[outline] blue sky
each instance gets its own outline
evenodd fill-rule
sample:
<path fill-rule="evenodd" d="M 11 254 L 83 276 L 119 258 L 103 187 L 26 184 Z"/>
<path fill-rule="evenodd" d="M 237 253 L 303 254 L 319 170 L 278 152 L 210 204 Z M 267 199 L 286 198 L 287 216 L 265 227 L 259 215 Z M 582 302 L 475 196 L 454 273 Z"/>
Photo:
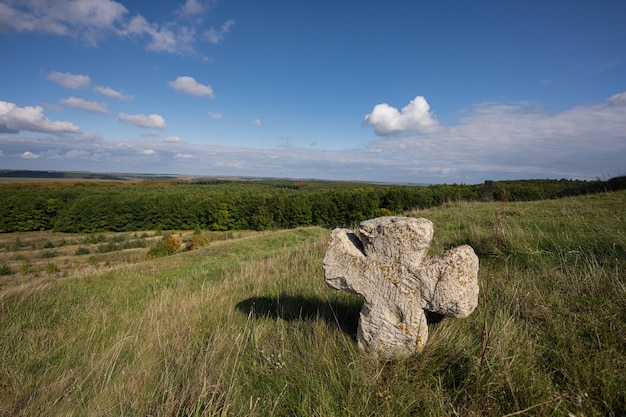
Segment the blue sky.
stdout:
<path fill-rule="evenodd" d="M 424 183 L 479 183 L 487 179 L 560 178 L 594 179 L 626 174 L 626 1 L 531 0 L 527 1 L 316 1 L 183 0 L 175 2 L 92 0 L 0 0 L 0 169 L 25 169 L 304 178 Z"/>

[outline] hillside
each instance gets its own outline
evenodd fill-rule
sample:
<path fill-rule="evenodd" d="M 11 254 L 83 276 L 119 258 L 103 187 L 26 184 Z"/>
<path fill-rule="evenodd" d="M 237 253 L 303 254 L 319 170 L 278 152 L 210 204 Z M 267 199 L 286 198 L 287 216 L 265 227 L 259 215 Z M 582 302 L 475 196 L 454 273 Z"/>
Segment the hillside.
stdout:
<path fill-rule="evenodd" d="M 97 274 L 43 274 L 22 279 L 0 276 L 0 416 L 24 415 L 283 416 L 526 415 L 620 416 L 626 414 L 626 219 L 626 191 L 530 202 L 450 203 L 409 214 L 430 219 L 436 224 L 432 253 L 465 243 L 472 245 L 480 257 L 480 299 L 478 309 L 466 320 L 448 319 L 429 324 L 430 337 L 424 353 L 402 361 L 379 362 L 358 349 L 353 338 L 362 301 L 359 296 L 333 291 L 323 283 L 322 262 L 330 230 L 318 227 L 244 233 L 226 240 L 214 240 L 207 247 L 153 260 L 137 260 Z"/>

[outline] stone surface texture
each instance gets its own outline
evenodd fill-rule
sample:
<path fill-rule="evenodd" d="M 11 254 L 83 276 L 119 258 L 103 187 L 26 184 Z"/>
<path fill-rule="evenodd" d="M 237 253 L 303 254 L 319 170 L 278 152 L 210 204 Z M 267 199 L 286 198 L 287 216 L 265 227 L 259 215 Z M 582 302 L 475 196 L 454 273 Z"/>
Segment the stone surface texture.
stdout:
<path fill-rule="evenodd" d="M 433 256 L 426 256 L 434 233 L 432 221 L 422 218 L 394 217 L 381 217 L 361 222 L 358 235 L 347 229 L 333 229 L 328 249 L 323 262 L 325 281 L 332 288 L 360 294 L 366 299 L 361 311 L 357 335 L 358 345 L 363 349 L 383 359 L 395 359 L 409 356 L 420 351 L 428 340 L 428 330 L 425 310 L 446 316 L 460 318 L 467 317 L 476 308 L 478 301 L 478 258 L 470 246 L 464 245 Z"/>

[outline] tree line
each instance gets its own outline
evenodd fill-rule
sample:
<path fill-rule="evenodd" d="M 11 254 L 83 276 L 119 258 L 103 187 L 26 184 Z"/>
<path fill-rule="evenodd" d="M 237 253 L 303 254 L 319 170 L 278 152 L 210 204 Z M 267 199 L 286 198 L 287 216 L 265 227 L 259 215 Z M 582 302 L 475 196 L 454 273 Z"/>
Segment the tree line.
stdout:
<path fill-rule="evenodd" d="M 310 181 L 264 180 L 208 180 L 195 182 L 177 181 L 147 181 L 135 183 L 75 182 L 71 183 L 7 184 L 0 186 L 0 232 L 51 230 L 63 232 L 85 232 L 153 230 L 187 230 L 199 228 L 213 230 L 260 230 L 315 225 L 327 227 L 349 227 L 367 219 L 384 215 L 400 214 L 411 209 L 423 209 L 439 205 L 447 201 L 467 201 L 480 200 L 482 185 L 451 184 L 423 186 Z M 505 200 L 544 198 L 546 194 L 574 188 L 580 183 L 567 180 L 541 180 L 530 183 L 507 182 L 501 184 L 495 198 Z"/>
<path fill-rule="evenodd" d="M 321 182 L 275 181 L 217 181 L 193 183 L 183 183 L 176 181 L 162 181 L 129 184 L 107 183 L 40 184 L 6 185 L 0 188 L 0 232 L 51 230 L 66 232 L 85 232 L 151 230 L 179 230 L 188 229 L 233 230 L 240 229 L 259 230 L 314 225 L 329 227 L 353 225 L 370 218 L 388 214 L 399 214 L 409 209 L 431 207 L 449 200 L 476 199 L 479 195 L 479 186 L 439 185 L 429 187 Z"/>

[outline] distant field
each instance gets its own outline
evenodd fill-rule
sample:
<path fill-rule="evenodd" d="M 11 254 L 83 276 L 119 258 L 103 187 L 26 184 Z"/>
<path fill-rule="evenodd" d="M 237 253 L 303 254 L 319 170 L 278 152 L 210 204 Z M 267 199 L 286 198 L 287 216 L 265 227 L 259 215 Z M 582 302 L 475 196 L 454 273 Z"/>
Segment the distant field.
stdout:
<path fill-rule="evenodd" d="M 194 237 L 195 231 L 175 231 L 157 232 L 153 231 L 81 234 L 75 233 L 57 233 L 49 231 L 27 232 L 0 233 L 0 289 L 17 282 L 25 282 L 50 277 L 71 277 L 84 276 L 117 268 L 127 265 L 145 261 L 150 248 L 166 236 L 174 236 L 183 245 Z M 228 232 L 210 232 L 206 231 L 202 233 L 207 242 L 238 238 L 253 233 L 248 231 Z"/>
<path fill-rule="evenodd" d="M 322 262 L 330 231 L 319 227 L 225 235 L 225 240 L 212 239 L 206 247 L 153 260 L 117 261 L 117 267 L 74 275 L 66 272 L 3 276 L 0 291 L 0 415 L 300 416 L 517 416 L 626 416 L 626 292 L 626 191 L 544 201 L 505 203 L 447 203 L 440 207 L 409 213 L 431 219 L 436 226 L 432 254 L 468 242 L 480 256 L 480 299 L 478 309 L 467 319 L 446 319 L 429 325 L 430 338 L 423 353 L 402 361 L 380 362 L 359 350 L 353 340 L 362 298 L 329 289 L 323 282 Z M 39 258 L 48 240 L 60 252 L 74 250 L 87 235 L 36 234 L 4 234 L 0 254 L 12 258 L 24 250 Z"/>

